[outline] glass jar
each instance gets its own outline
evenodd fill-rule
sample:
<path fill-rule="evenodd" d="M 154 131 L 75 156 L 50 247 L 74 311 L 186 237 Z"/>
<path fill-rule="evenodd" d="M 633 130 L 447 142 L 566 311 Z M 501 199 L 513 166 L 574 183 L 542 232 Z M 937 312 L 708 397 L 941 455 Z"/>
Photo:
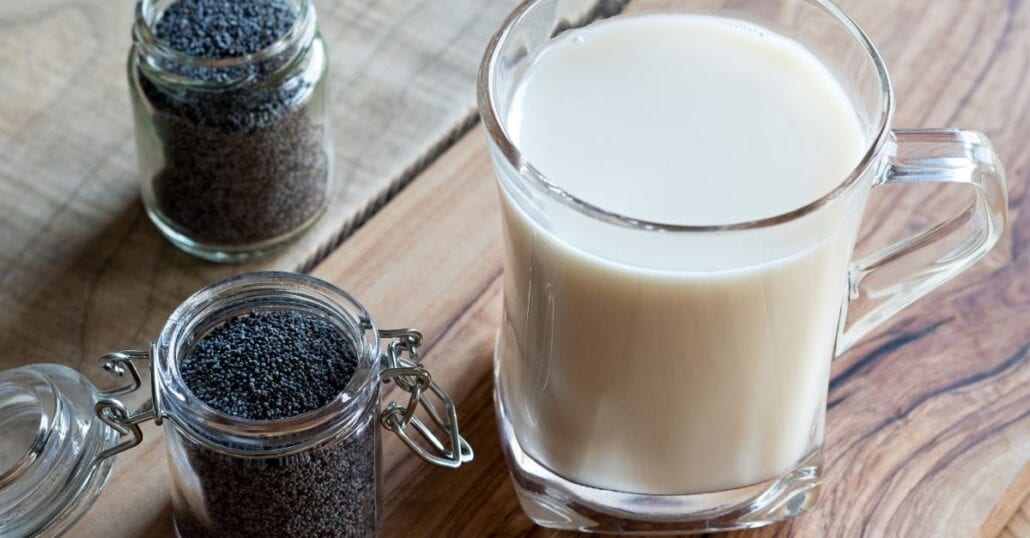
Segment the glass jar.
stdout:
<path fill-rule="evenodd" d="M 272 252 L 302 234 L 324 211 L 330 198 L 333 163 L 329 109 L 325 85 L 328 63 L 325 45 L 318 31 L 316 12 L 310 0 L 284 0 L 295 12 L 295 22 L 281 38 L 251 55 L 215 59 L 183 53 L 157 37 L 157 26 L 164 12 L 178 0 L 138 0 L 127 69 L 133 107 L 144 208 L 159 230 L 180 249 L 212 261 L 239 262 Z"/>
<path fill-rule="evenodd" d="M 58 535 L 84 513 L 99 494 L 111 470 L 114 455 L 138 444 L 143 439 L 139 425 L 150 419 L 163 426 L 169 465 L 174 523 L 182 537 L 271 535 L 378 536 L 382 525 L 380 434 L 375 422 L 395 433 L 424 460 L 453 469 L 472 459 L 472 449 L 459 433 L 455 408 L 449 397 L 416 361 L 422 335 L 413 329 L 379 330 L 366 310 L 352 297 L 332 285 L 304 275 L 289 273 L 253 273 L 229 279 L 197 292 L 178 307 L 148 351 L 124 351 L 107 354 L 101 364 L 114 375 L 128 375 L 130 383 L 113 391 L 101 392 L 79 373 L 65 366 L 41 364 L 0 372 L 0 455 L 0 535 Z M 343 391 L 327 405 L 308 413 L 277 420 L 242 420 L 206 405 L 189 390 L 178 368 L 198 340 L 226 321 L 252 312 L 290 311 L 319 317 L 341 332 L 358 352 L 358 366 Z M 403 404 L 391 401 L 381 410 L 381 382 L 394 381 L 410 398 Z M 148 384 L 152 400 L 135 410 L 127 409 L 126 396 Z M 424 447 L 408 434 L 410 425 L 430 446 Z M 434 426 L 415 415 L 420 406 Z M 380 339 L 390 340 L 381 353 Z M 438 429 L 446 434 L 442 440 L 433 432 Z M 142 363 L 150 364 L 142 376 Z"/>

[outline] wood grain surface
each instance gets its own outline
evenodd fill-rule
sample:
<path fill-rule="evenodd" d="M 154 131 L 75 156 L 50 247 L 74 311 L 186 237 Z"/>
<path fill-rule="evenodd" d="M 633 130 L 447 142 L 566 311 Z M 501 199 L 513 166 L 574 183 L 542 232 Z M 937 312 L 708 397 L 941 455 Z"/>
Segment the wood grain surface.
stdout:
<path fill-rule="evenodd" d="M 1001 538 L 1024 538 L 1030 535 L 1030 503 L 1025 503 L 1022 507 L 1012 518 L 1000 535 Z"/>
<path fill-rule="evenodd" d="M 372 4 L 348 0 L 318 3 L 331 54 L 340 184 L 345 184 L 337 204 L 312 234 L 278 258 L 244 267 L 220 267 L 193 260 L 161 240 L 139 206 L 123 67 L 131 6 L 126 0 L 44 0 L 0 5 L 0 212 L 0 368 L 42 361 L 65 362 L 92 373 L 97 356 L 111 349 L 140 346 L 153 337 L 174 306 L 198 287 L 233 273 L 261 268 L 301 269 L 322 258 L 325 249 L 448 146 L 452 147 L 313 271 L 360 297 L 382 326 L 416 325 L 428 335 L 423 360 L 457 400 L 464 432 L 476 448 L 477 460 L 456 472 L 428 467 L 389 436 L 385 444 L 386 536 L 565 536 L 533 526 L 518 508 L 499 448 L 491 398 L 491 353 L 500 311 L 501 242 L 494 187 L 479 129 L 450 144 L 471 122 L 474 72 L 484 43 L 513 2 L 383 0 Z M 827 433 L 827 471 L 821 504 L 801 519 L 739 535 L 746 536 L 1027 536 L 1030 438 L 1030 204 L 1026 196 L 1030 170 L 1030 3 L 1017 0 L 849 0 L 840 3 L 867 30 L 887 60 L 898 96 L 898 127 L 953 125 L 983 131 L 995 142 L 1009 173 L 1012 218 L 1001 243 L 981 263 L 893 320 L 834 363 Z M 144 444 L 120 457 L 110 486 L 70 536 L 172 536 L 163 440 L 159 429 L 147 424 Z M 920 187 L 875 193 L 865 223 L 863 245 L 878 246 L 931 222 L 954 202 L 948 190 Z"/>
<path fill-rule="evenodd" d="M 1002 246 L 985 261 L 909 311 L 834 363 L 826 445 L 827 468 L 823 498 L 814 511 L 795 521 L 739 534 L 744 536 L 971 536 L 1012 517 L 1027 489 L 1019 474 L 1030 454 L 1030 336 L 1026 331 L 1030 300 L 1026 277 L 1030 259 L 1012 238 L 1030 233 L 1030 208 L 1017 185 L 1013 223 Z M 478 132 L 458 145 L 315 271 L 317 275 L 357 290 L 384 324 L 415 324 L 430 334 L 423 360 L 458 401 L 463 430 L 478 452 L 475 462 L 455 472 L 430 467 L 414 459 L 399 442 L 389 439 L 386 448 L 387 536 L 566 536 L 562 533 L 534 527 L 518 508 L 500 451 L 491 398 L 492 341 L 499 320 L 501 255 L 490 174 Z M 418 261 L 419 271 L 389 264 L 392 257 L 378 249 L 377 238 L 388 231 L 405 231 L 400 246 Z M 872 206 L 870 217 L 889 218 L 890 203 Z M 449 239 L 446 253 L 439 252 L 440 237 Z M 375 275 L 367 275 L 367 263 L 378 268 Z"/>
<path fill-rule="evenodd" d="M 1000 536 L 1007 538 L 1023 538 L 1030 537 L 1030 462 L 1024 464 L 1023 468 L 1017 477 L 1009 487 L 978 531 L 977 536 L 982 538 Z"/>

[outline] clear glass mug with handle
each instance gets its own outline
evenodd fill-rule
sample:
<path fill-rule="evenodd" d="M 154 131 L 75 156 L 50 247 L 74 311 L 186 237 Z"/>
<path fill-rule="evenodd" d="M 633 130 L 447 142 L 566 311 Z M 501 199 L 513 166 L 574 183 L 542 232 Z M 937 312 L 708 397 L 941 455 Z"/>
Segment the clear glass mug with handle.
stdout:
<path fill-rule="evenodd" d="M 810 204 L 770 218 L 726 225 L 683 225 L 644 221 L 602 209 L 563 190 L 525 159 L 505 125 L 516 85 L 541 50 L 563 33 L 626 3 L 588 0 L 534 0 L 521 3 L 490 42 L 479 74 L 479 103 L 500 192 L 505 244 L 504 316 L 495 351 L 495 400 L 503 447 L 522 508 L 537 524 L 550 527 L 605 532 L 701 532 L 759 526 L 805 513 L 818 499 L 830 361 L 883 321 L 976 262 L 995 244 L 1005 224 L 1007 201 L 1004 173 L 990 142 L 980 133 L 951 129 L 896 130 L 892 124 L 894 97 L 883 61 L 865 34 L 836 6 L 827 0 L 640 0 L 619 14 L 657 12 L 713 14 L 765 27 L 800 42 L 827 66 L 848 94 L 861 121 L 867 146 L 860 164 L 831 191 Z M 857 260 L 852 254 L 869 190 L 916 183 L 956 183 L 968 186 L 970 205 L 924 231 Z M 641 281 L 663 278 L 662 293 L 644 298 Z M 643 252 L 718 252 L 719 256 L 637 256 Z M 690 322 L 668 331 L 670 312 L 686 315 Z M 753 299 L 762 303 L 761 309 L 734 307 Z M 704 340 L 706 352 L 691 351 Z"/>

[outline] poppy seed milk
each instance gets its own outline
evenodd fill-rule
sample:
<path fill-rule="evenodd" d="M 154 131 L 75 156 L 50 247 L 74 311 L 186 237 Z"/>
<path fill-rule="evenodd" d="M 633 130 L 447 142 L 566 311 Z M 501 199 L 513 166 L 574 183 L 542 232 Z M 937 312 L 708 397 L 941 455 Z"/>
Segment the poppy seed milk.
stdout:
<path fill-rule="evenodd" d="M 578 212 L 536 193 L 554 212 L 519 201 L 520 194 L 506 187 L 500 194 L 506 230 L 505 321 L 496 353 L 500 401 L 522 448 L 541 464 L 573 482 L 613 490 L 654 494 L 686 494 L 721 491 L 763 482 L 790 470 L 821 442 L 821 415 L 855 227 L 839 225 L 845 212 L 820 209 L 814 217 L 761 231 L 692 233 L 635 230 Z M 862 158 L 868 138 L 846 91 L 816 56 L 794 40 L 748 23 L 701 15 L 652 14 L 620 17 L 563 34 L 544 49 L 518 82 L 506 114 L 506 131 L 524 157 L 551 183 L 599 210 L 642 221 L 676 225 L 729 225 L 774 217 L 813 203 L 842 184 Z M 725 241 L 706 243 L 716 233 L 741 235 L 732 250 Z M 766 253 L 760 261 L 740 261 Z"/>

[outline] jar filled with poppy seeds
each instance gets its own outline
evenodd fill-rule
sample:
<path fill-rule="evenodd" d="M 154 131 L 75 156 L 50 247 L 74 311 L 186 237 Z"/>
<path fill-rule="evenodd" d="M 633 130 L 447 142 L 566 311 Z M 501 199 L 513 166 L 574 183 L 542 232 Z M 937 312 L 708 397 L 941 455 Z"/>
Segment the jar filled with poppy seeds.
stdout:
<path fill-rule="evenodd" d="M 325 85 L 328 66 L 325 46 L 319 34 L 314 6 L 307 0 L 138 0 L 128 67 L 142 185 L 142 200 L 152 221 L 169 240 L 187 252 L 213 261 L 236 262 L 266 254 L 296 238 L 320 216 L 328 204 L 332 181 L 332 155 L 329 111 Z"/>
<path fill-rule="evenodd" d="M 321 280 L 295 273 L 253 273 L 235 277 L 196 292 L 174 311 L 148 350 L 113 352 L 101 359 L 105 369 L 130 381 L 115 390 L 101 391 L 75 370 L 55 364 L 36 364 L 0 372 L 0 484 L 0 536 L 57 536 L 83 514 L 104 488 L 116 455 L 142 442 L 141 423 L 152 420 L 164 430 L 175 531 L 182 538 L 284 537 L 289 536 L 371 537 L 382 533 L 381 431 L 393 432 L 424 461 L 454 469 L 473 459 L 472 449 L 459 432 L 456 406 L 417 359 L 422 335 L 414 329 L 380 330 L 364 307 L 347 293 Z M 141 405 L 129 405 L 136 391 L 151 398 Z M 383 404 L 382 387 L 394 385 L 393 399 Z"/>

